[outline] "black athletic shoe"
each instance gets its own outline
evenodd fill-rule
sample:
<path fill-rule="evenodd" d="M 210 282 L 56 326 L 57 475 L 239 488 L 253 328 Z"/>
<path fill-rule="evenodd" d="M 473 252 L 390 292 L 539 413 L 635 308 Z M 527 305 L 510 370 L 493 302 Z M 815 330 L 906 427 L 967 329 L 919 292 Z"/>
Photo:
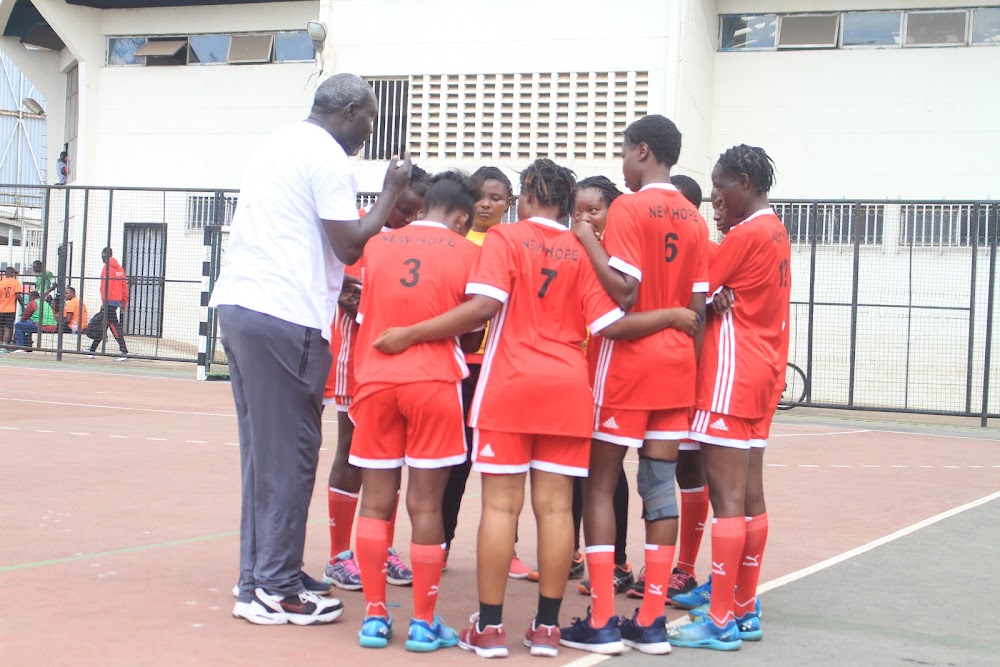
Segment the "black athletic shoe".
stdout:
<path fill-rule="evenodd" d="M 331 592 L 332 586 L 329 584 L 324 583 L 313 578 L 302 569 L 300 572 L 300 578 L 306 590 L 319 595 L 325 595 Z"/>

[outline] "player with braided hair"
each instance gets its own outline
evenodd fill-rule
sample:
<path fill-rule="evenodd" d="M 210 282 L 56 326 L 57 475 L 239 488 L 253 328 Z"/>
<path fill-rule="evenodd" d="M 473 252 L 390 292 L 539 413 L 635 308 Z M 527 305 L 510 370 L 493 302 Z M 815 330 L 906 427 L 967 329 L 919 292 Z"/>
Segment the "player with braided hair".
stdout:
<path fill-rule="evenodd" d="M 789 344 L 790 248 L 787 231 L 768 203 L 768 192 L 774 183 L 774 161 L 760 148 L 741 144 L 722 153 L 712 172 L 713 187 L 725 215 L 735 223 L 724 237 L 709 268 L 710 294 L 715 295 L 726 289 L 732 292 L 732 305 L 725 313 L 710 318 L 699 367 L 696 409 L 689 437 L 700 444 L 714 517 L 712 527 L 712 578 L 690 594 L 710 598 L 707 607 L 693 611 L 696 622 L 669 632 L 672 645 L 736 651 L 743 640 L 760 641 L 762 634 L 756 603 L 756 591 L 768 529 L 762 482 L 763 454 L 784 376 Z"/>
<path fill-rule="evenodd" d="M 333 358 L 324 393 L 324 406 L 335 403 L 337 412 L 337 445 L 328 479 L 328 500 L 330 547 L 329 558 L 324 569 L 323 583 L 334 585 L 345 590 L 360 590 L 362 586 L 359 569 L 351 544 L 356 511 L 362 482 L 360 470 L 348 462 L 355 425 L 346 415 L 354 396 L 356 382 L 354 368 L 355 347 L 359 326 L 356 317 L 359 302 L 363 260 L 345 268 L 344 282 L 332 325 L 330 343 Z M 424 204 L 424 197 L 431 184 L 431 176 L 424 170 L 413 164 L 410 182 L 387 215 L 383 233 L 404 227 L 414 221 Z M 390 548 L 387 556 L 388 582 L 394 585 L 407 586 L 412 583 L 412 573 L 394 549 Z M 367 212 L 361 209 L 360 216 Z"/>
<path fill-rule="evenodd" d="M 594 411 L 592 394 L 587 387 L 587 364 L 581 346 L 589 331 L 611 338 L 646 336 L 665 327 L 678 327 L 689 339 L 697 329 L 697 314 L 686 308 L 657 310 L 625 316 L 602 287 L 581 243 L 560 221 L 573 210 L 576 183 L 572 171 L 541 158 L 521 172 L 520 223 L 496 226 L 488 233 L 465 290 L 471 299 L 441 316 L 402 329 L 388 329 L 373 343 L 380 352 L 397 353 L 419 343 L 444 339 L 476 329 L 492 318 L 481 378 L 470 411 L 470 423 L 474 428 L 473 469 L 482 473 L 482 512 L 477 551 L 479 612 L 471 626 L 460 633 L 459 646 L 488 658 L 508 655 L 502 612 L 509 564 L 513 553 L 515 528 L 523 502 L 526 476 L 531 473 L 533 506 L 538 527 L 539 593 L 537 613 L 524 638 L 533 655 L 556 656 L 560 641 L 558 615 L 568 576 L 573 546 L 571 514 L 573 478 L 587 476 Z"/>

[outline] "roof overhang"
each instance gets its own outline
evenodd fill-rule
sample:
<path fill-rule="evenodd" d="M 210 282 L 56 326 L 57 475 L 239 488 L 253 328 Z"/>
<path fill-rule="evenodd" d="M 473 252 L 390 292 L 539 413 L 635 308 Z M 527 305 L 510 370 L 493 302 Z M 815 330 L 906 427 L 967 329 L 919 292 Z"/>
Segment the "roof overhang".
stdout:
<path fill-rule="evenodd" d="M 66 0 L 67 4 L 83 6 L 100 9 L 127 9 L 194 6 L 215 5 L 250 4 L 266 4 L 268 0 L 232 0 L 228 2 L 220 2 L 216 0 L 165 0 L 161 1 L 149 0 Z M 287 2 L 299 0 L 270 0 L 279 2 Z"/>

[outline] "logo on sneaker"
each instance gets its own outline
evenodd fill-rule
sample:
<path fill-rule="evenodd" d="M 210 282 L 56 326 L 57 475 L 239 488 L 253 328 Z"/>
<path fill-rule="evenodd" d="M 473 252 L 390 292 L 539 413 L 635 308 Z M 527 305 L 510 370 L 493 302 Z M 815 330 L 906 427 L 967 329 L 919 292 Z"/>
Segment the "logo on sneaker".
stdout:
<path fill-rule="evenodd" d="M 721 417 L 714 422 L 709 427 L 715 430 L 727 432 L 728 428 L 723 418 Z"/>
<path fill-rule="evenodd" d="M 712 564 L 712 568 L 713 574 L 721 576 L 725 576 L 726 574 L 724 567 L 722 563 L 718 563 L 713 561 Z"/>
<path fill-rule="evenodd" d="M 309 604 L 298 603 L 298 604 L 282 601 L 281 605 L 284 611 L 297 614 L 305 614 L 310 613 Z"/>
<path fill-rule="evenodd" d="M 479 453 L 479 457 L 483 457 L 492 458 L 496 456 L 492 448 L 490 443 L 488 443 L 483 447 L 482 447 Z"/>
<path fill-rule="evenodd" d="M 654 584 L 650 583 L 649 586 L 650 593 L 656 595 L 663 595 L 663 589 L 662 585 Z"/>
<path fill-rule="evenodd" d="M 613 430 L 618 430 L 619 426 L 616 421 L 613 415 L 606 420 L 602 423 L 602 427 Z"/>
<path fill-rule="evenodd" d="M 754 556 L 746 555 L 742 564 L 745 567 L 759 567 L 760 554 Z"/>

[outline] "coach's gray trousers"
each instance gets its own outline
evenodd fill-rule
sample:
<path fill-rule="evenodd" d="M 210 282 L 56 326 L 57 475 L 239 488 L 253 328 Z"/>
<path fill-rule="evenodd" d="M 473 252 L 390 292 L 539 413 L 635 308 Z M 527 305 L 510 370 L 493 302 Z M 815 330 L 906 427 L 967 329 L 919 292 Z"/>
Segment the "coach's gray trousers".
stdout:
<path fill-rule="evenodd" d="M 332 360 L 329 346 L 319 331 L 237 306 L 224 305 L 217 308 L 223 344 L 229 363 L 231 382 L 238 419 L 242 475 L 239 600 L 249 601 L 256 586 L 272 594 L 293 595 L 305 590 L 298 574 L 302 566 L 308 508 L 313 490 L 321 441 L 322 396 Z"/>

